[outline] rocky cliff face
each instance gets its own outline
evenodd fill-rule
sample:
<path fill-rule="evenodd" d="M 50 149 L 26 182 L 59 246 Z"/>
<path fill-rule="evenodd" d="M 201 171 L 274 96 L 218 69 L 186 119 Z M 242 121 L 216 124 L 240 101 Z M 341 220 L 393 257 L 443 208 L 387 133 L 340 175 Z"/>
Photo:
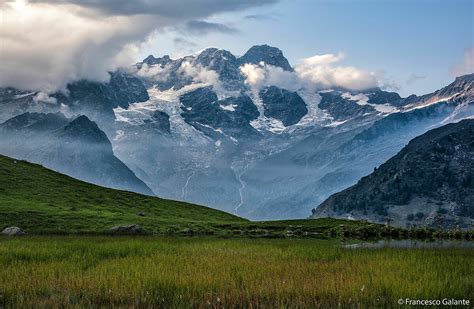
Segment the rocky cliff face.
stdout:
<path fill-rule="evenodd" d="M 26 113 L 15 117 L 0 125 L 0 153 L 9 156 L 41 164 L 47 167 L 72 176 L 78 179 L 107 187 L 137 192 L 149 195 L 153 195 L 152 191 L 122 162 L 114 155 L 111 144 L 104 132 L 100 130 L 96 124 L 83 115 L 69 120 L 61 114 Z"/>
<path fill-rule="evenodd" d="M 259 45 L 251 47 L 243 56 L 238 59 L 241 64 L 249 63 L 254 64 L 258 64 L 263 61 L 266 64 L 275 66 L 287 71 L 293 71 L 293 69 L 286 58 L 284 57 L 283 53 L 280 49 L 266 45 Z"/>
<path fill-rule="evenodd" d="M 281 121 L 284 126 L 290 126 L 299 122 L 301 118 L 307 114 L 308 110 L 304 101 L 296 92 L 292 92 L 273 86 L 263 89 L 259 94 L 264 106 L 264 115 L 270 118 L 273 118 Z"/>
<path fill-rule="evenodd" d="M 239 66 L 239 62 L 235 56 L 228 51 L 222 49 L 212 48 L 208 48 L 201 52 L 196 58 L 194 62 L 204 67 L 208 70 L 211 70 L 217 73 L 221 82 L 222 82 L 227 89 L 232 90 L 238 90 L 243 88 L 243 83 L 244 79 L 240 72 Z"/>
<path fill-rule="evenodd" d="M 88 116 L 99 121 L 103 118 L 110 119 L 114 119 L 114 114 L 113 109 L 118 107 L 127 108 L 131 103 L 147 101 L 149 97 L 146 89 L 142 82 L 137 78 L 120 71 L 111 73 L 110 82 L 106 83 L 92 82 L 86 80 L 82 80 L 68 85 L 66 94 L 62 93 L 58 93 L 51 95 L 59 102 L 65 105 L 70 113 L 80 113 L 87 112 Z"/>
<path fill-rule="evenodd" d="M 366 114 L 375 112 L 375 110 L 372 106 L 368 105 L 359 105 L 356 100 L 352 100 L 345 97 L 339 92 L 326 92 L 320 94 L 321 100 L 318 106 L 322 109 L 326 111 L 336 120 L 342 121 L 355 118 Z"/>
<path fill-rule="evenodd" d="M 474 120 L 464 120 L 458 123 L 451 124 L 432 130 L 412 140 L 398 154 L 376 169 L 369 175 L 359 180 L 357 184 L 330 197 L 314 210 L 313 217 L 329 217 L 363 219 L 383 223 L 388 221 L 392 224 L 405 227 L 415 226 L 423 226 L 449 228 L 472 228 L 474 220 Z"/>
<path fill-rule="evenodd" d="M 250 125 L 250 121 L 258 117 L 258 110 L 247 95 L 220 100 L 210 87 L 204 87 L 185 94 L 180 97 L 182 116 L 186 122 L 207 135 L 217 137 L 221 134 L 227 134 L 230 136 L 240 136 L 255 135 L 259 133 Z"/>

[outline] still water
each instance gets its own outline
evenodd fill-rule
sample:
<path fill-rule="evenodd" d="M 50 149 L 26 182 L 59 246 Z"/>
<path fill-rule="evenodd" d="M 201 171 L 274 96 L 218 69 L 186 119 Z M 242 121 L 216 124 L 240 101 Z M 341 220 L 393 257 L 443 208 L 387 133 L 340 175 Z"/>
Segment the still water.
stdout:
<path fill-rule="evenodd" d="M 350 249 L 367 248 L 371 249 L 390 248 L 474 248 L 474 241 L 456 240 L 435 240 L 431 241 L 415 240 L 381 240 L 374 242 L 368 242 L 349 244 L 343 244 L 342 247 Z"/>

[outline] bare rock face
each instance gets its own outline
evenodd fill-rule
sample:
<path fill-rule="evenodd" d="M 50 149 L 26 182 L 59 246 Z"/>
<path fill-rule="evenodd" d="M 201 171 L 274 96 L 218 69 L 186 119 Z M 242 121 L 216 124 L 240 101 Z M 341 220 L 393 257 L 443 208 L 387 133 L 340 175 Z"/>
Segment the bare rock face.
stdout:
<path fill-rule="evenodd" d="M 285 57 L 280 49 L 264 44 L 266 45 L 259 45 L 253 46 L 241 57 L 237 60 L 242 64 L 248 63 L 257 64 L 263 61 L 265 63 L 274 66 L 282 68 L 283 70 L 292 72 L 293 69 Z"/>
<path fill-rule="evenodd" d="M 147 195 L 154 195 L 150 188 L 142 181 L 121 161 L 114 154 L 112 145 L 106 134 L 101 130 L 97 124 L 84 115 L 69 119 L 60 113 L 31 113 L 27 112 L 14 117 L 0 124 L 0 153 L 13 157 L 41 164 L 47 167 L 81 180 L 106 187 L 135 192 Z"/>
<path fill-rule="evenodd" d="M 320 108 L 328 113 L 335 119 L 341 121 L 350 119 L 356 117 L 360 117 L 366 114 L 374 113 L 375 109 L 369 105 L 360 105 L 354 100 L 343 97 L 342 93 L 338 92 L 327 92 L 323 93 L 320 93 L 321 99 L 320 103 L 318 104 L 319 108 Z"/>
<path fill-rule="evenodd" d="M 13 227 L 8 227 L 4 229 L 1 233 L 2 235 L 11 236 L 20 236 L 25 235 L 25 232 L 21 229 L 19 227 L 11 226 Z"/>
<path fill-rule="evenodd" d="M 332 195 L 314 210 L 312 217 L 317 218 L 323 217 L 348 218 L 372 221 L 382 223 L 389 221 L 394 225 L 404 227 L 428 227 L 450 229 L 454 228 L 471 229 L 474 223 L 474 120 L 466 119 L 456 123 L 447 125 L 427 132 L 410 141 L 399 153 L 377 168 L 369 175 L 360 179 L 358 183 L 338 193 Z"/>
<path fill-rule="evenodd" d="M 257 131 L 251 126 L 250 122 L 259 116 L 258 110 L 248 95 L 242 95 L 219 100 L 217 94 L 213 91 L 211 87 L 203 87 L 187 93 L 180 97 L 182 116 L 186 122 L 198 130 L 209 136 L 213 136 L 220 131 L 227 135 L 237 137 L 258 135 Z"/>
<path fill-rule="evenodd" d="M 129 234 L 135 235 L 139 234 L 143 234 L 146 232 L 137 224 L 132 224 L 128 225 L 120 226 L 115 226 L 111 228 L 111 232 L 114 234 L 126 234 L 131 235 Z"/>
<path fill-rule="evenodd" d="M 259 92 L 261 100 L 262 99 L 265 111 L 265 116 L 274 118 L 280 120 L 285 126 L 289 126 L 298 123 L 308 112 L 306 104 L 300 96 L 296 92 L 292 92 L 275 86 L 271 86 Z"/>

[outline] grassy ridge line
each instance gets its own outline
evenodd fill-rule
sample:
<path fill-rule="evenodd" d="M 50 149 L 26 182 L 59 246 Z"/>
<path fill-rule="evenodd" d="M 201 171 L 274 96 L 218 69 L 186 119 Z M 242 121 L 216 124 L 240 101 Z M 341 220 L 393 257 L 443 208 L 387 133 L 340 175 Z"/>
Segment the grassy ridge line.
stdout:
<path fill-rule="evenodd" d="M 0 228 L 12 225 L 16 225 L 30 232 L 102 232 L 115 225 L 135 223 L 139 224 L 150 232 L 162 232 L 178 230 L 191 227 L 212 229 L 212 225 L 218 224 L 244 222 L 242 218 L 217 210 L 188 203 L 162 199 L 129 192 L 105 188 L 74 179 L 68 176 L 47 169 L 39 165 L 6 157 L 0 155 L 0 224 Z M 138 215 L 144 212 L 144 216 Z"/>
<path fill-rule="evenodd" d="M 259 222 L 252 222 L 221 211 L 188 203 L 162 199 L 119 190 L 110 189 L 83 182 L 45 168 L 39 165 L 17 160 L 0 155 L 0 229 L 10 226 L 18 226 L 30 234 L 103 234 L 108 232 L 112 226 L 130 224 L 140 224 L 148 234 L 175 235 L 210 235 L 273 237 L 354 237 L 363 238 L 376 237 L 417 238 L 436 237 L 473 239 L 472 231 L 459 234 L 457 231 L 438 232 L 433 230 L 417 230 L 409 231 L 366 222 L 325 218 L 305 220 L 290 220 Z"/>
<path fill-rule="evenodd" d="M 290 236 L 319 235 L 340 231 L 341 224 L 350 229 L 356 229 L 374 225 L 360 222 L 330 219 L 273 221 L 265 222 L 252 222 L 224 212 L 201 206 L 106 188 L 83 182 L 45 168 L 39 165 L 6 157 L 0 155 L 0 229 L 9 226 L 19 226 L 30 234 L 102 234 L 110 230 L 111 226 L 136 223 L 141 225 L 147 232 L 154 234 L 213 234 L 269 236 Z"/>

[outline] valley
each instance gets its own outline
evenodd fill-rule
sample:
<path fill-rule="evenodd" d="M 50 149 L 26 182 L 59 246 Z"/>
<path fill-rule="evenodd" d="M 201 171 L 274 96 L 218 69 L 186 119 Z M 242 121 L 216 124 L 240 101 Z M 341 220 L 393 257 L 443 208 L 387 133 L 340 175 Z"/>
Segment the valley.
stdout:
<path fill-rule="evenodd" d="M 81 81 L 68 86 L 69 95 L 59 92 L 51 95 L 51 104 L 36 104 L 38 93 L 4 88 L 0 94 L 2 102 L 1 119 L 5 121 L 1 129 L 0 153 L 41 164 L 82 180 L 109 187 L 156 195 L 160 197 L 204 205 L 252 220 L 304 219 L 311 215 L 311 211 L 331 195 L 352 185 L 396 154 L 412 139 L 432 129 L 473 116 L 473 74 L 460 76 L 448 86 L 427 95 L 402 98 L 399 94 L 377 88 L 361 90 L 317 87 L 304 83 L 280 49 L 266 45 L 255 45 L 240 58 L 223 49 L 209 48 L 197 54 L 178 58 L 149 56 L 141 62 L 113 73 L 109 83 Z M 61 147 L 51 156 L 52 148 L 44 149 L 43 135 L 33 126 L 13 128 L 7 125 L 18 117 L 29 118 L 25 112 L 36 117 L 50 113 L 59 113 L 71 121 L 83 113 L 105 136 L 101 143 L 112 145 L 113 155 L 127 170 L 112 178 L 96 154 L 81 153 L 72 148 Z M 248 78 L 252 72 L 264 72 L 267 79 L 257 83 Z M 279 73 L 291 82 L 280 84 L 272 76 Z M 76 143 L 74 136 L 59 143 Z M 19 145 L 15 141 L 24 139 L 29 142 Z"/>
<path fill-rule="evenodd" d="M 372 239 L 383 238 L 412 239 L 473 239 L 472 230 L 404 229 L 392 226 L 362 221 L 334 219 L 330 218 L 269 221 L 252 221 L 224 212 L 203 206 L 170 200 L 102 187 L 80 181 L 28 162 L 0 156 L 0 198 L 1 230 L 15 226 L 28 235 L 92 235 L 195 236 L 273 238 L 317 238 L 322 239 L 335 238 Z"/>
<path fill-rule="evenodd" d="M 286 308 L 474 308 L 474 0 L 412 0 L 406 1 L 328 0 L 0 0 L 0 309 L 13 308 L 179 308 Z"/>

